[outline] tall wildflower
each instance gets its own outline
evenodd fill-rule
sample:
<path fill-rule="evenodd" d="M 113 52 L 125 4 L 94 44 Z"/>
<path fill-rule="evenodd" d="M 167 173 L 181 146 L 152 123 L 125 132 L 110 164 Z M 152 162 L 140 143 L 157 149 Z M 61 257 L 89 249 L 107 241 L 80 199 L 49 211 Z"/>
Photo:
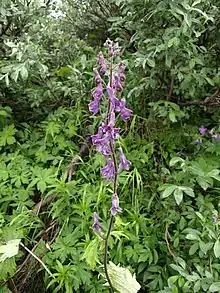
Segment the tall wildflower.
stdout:
<path fill-rule="evenodd" d="M 106 159 L 106 165 L 101 169 L 101 173 L 104 178 L 109 181 L 112 181 L 114 186 L 113 190 L 111 207 L 109 211 L 110 219 L 110 223 L 106 234 L 105 241 L 104 264 L 105 274 L 110 287 L 110 291 L 114 292 L 113 286 L 107 270 L 108 239 L 113 225 L 114 218 L 118 212 L 122 212 L 122 210 L 119 206 L 119 197 L 117 193 L 117 180 L 119 172 L 123 169 L 128 170 L 131 162 L 127 160 L 118 140 L 120 129 L 116 127 L 117 116 L 124 121 L 130 118 L 133 111 L 125 107 L 126 103 L 126 99 L 121 97 L 125 80 L 125 66 L 123 62 L 114 64 L 115 57 L 120 55 L 120 48 L 118 44 L 108 39 L 105 44 L 108 51 L 109 62 L 106 61 L 102 52 L 99 52 L 98 57 L 98 63 L 100 67 L 99 69 L 95 68 L 94 71 L 95 76 L 96 88 L 93 92 L 93 101 L 89 104 L 89 108 L 92 114 L 96 115 L 99 111 L 101 100 L 104 96 L 108 101 L 108 107 L 106 110 L 105 121 L 102 122 L 98 129 L 98 133 L 91 136 L 93 145 L 95 146 L 97 151 Z M 96 233 L 101 233 L 101 226 L 98 222 L 98 217 L 97 213 L 94 213 L 94 223 L 92 227 Z M 107 78 L 107 82 L 104 82 L 103 78 Z"/>

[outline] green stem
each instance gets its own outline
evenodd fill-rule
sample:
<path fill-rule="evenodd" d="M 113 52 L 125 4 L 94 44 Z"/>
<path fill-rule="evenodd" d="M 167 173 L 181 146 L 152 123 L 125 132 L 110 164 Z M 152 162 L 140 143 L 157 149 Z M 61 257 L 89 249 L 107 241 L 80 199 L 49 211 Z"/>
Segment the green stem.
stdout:
<path fill-rule="evenodd" d="M 107 233 L 105 240 L 105 244 L 104 257 L 104 267 L 106 278 L 108 282 L 110 287 L 109 290 L 112 293 L 114 293 L 114 289 L 110 278 L 108 272 L 107 266 L 108 260 L 108 241 L 113 224 L 114 218 L 111 214 L 111 216 L 110 221 Z"/>

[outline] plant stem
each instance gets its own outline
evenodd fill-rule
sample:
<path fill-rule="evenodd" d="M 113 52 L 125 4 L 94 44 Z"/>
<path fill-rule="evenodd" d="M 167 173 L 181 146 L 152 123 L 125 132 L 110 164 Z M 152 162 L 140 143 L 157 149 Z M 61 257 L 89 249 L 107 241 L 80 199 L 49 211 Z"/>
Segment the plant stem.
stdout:
<path fill-rule="evenodd" d="M 108 272 L 107 266 L 108 260 L 108 241 L 110 234 L 113 224 L 114 218 L 112 214 L 110 220 L 110 221 L 107 233 L 105 240 L 105 244 L 104 257 L 104 267 L 106 278 L 108 282 L 110 287 L 109 290 L 112 293 L 114 293 L 114 289 L 110 278 Z"/>
<path fill-rule="evenodd" d="M 107 266 L 108 262 L 108 242 L 111 231 L 113 224 L 114 220 L 114 216 L 112 215 L 111 215 L 108 229 L 105 240 L 104 260 L 104 267 L 106 278 L 108 282 L 110 287 L 109 290 L 112 293 L 114 293 L 114 289 L 110 278 L 108 272 Z M 114 146 L 112 141 L 110 141 L 110 147 L 114 164 L 114 194 L 117 195 L 117 179 L 118 173 L 116 156 Z M 113 61 L 111 57 L 110 72 L 110 87 L 112 87 L 113 69 Z M 111 108 L 111 104 L 110 100 L 108 104 L 107 119 L 107 125 L 109 121 L 109 117 L 112 109 Z"/>

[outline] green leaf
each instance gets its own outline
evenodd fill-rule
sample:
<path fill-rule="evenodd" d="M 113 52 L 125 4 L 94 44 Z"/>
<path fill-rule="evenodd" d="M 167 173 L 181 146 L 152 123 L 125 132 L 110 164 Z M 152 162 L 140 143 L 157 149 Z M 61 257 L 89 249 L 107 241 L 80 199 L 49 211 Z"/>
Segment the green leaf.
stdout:
<path fill-rule="evenodd" d="M 199 246 L 198 242 L 196 243 L 195 243 L 190 247 L 189 254 L 190 256 L 194 254 L 196 254 L 194 253 L 198 250 Z"/>
<path fill-rule="evenodd" d="M 146 61 L 149 66 L 153 68 L 154 66 L 155 68 L 155 61 L 156 60 L 152 59 L 147 58 Z"/>
<path fill-rule="evenodd" d="M 220 282 L 216 282 L 212 284 L 209 288 L 209 292 L 220 292 Z"/>
<path fill-rule="evenodd" d="M 22 79 L 25 80 L 28 78 L 28 71 L 26 67 L 25 66 L 25 65 L 21 67 L 20 72 Z"/>
<path fill-rule="evenodd" d="M 40 192 L 41 190 L 41 194 L 42 192 L 43 194 L 46 189 L 46 185 L 45 181 L 41 180 L 37 183 L 37 187 Z"/>
<path fill-rule="evenodd" d="M 198 235 L 188 234 L 187 233 L 186 238 L 189 240 L 200 240 L 200 237 Z"/>
<path fill-rule="evenodd" d="M 1 245 L 0 248 L 0 254 L 3 254 L 0 257 L 0 262 L 4 262 L 7 258 L 10 258 L 18 254 L 19 248 L 19 244 L 21 240 L 22 239 L 16 239 L 8 241 L 5 245 Z"/>
<path fill-rule="evenodd" d="M 91 270 L 94 270 L 96 263 L 99 263 L 98 256 L 100 241 L 97 236 L 96 238 L 92 240 L 86 248 L 86 249 L 81 259 L 86 259 L 89 265 Z"/>
<path fill-rule="evenodd" d="M 174 190 L 178 187 L 176 185 L 172 185 L 168 187 L 167 187 L 162 194 L 161 198 L 166 198 L 174 192 Z"/>
<path fill-rule="evenodd" d="M 220 243 L 219 239 L 215 242 L 214 247 L 214 253 L 216 258 L 219 258 L 220 256 Z"/>
<path fill-rule="evenodd" d="M 185 193 L 191 197 L 194 197 L 195 195 L 193 189 L 189 187 L 182 186 L 178 187 Z"/>
<path fill-rule="evenodd" d="M 182 158 L 178 157 L 173 157 L 170 161 L 169 165 L 172 166 L 173 166 L 177 163 L 180 162 L 184 162 L 184 160 Z"/>
<path fill-rule="evenodd" d="M 178 187 L 177 189 L 175 189 L 174 193 L 174 197 L 177 204 L 178 206 L 180 204 L 183 198 L 183 194 L 182 189 L 181 191 Z"/>
<path fill-rule="evenodd" d="M 166 65 L 169 69 L 171 66 L 171 61 L 172 63 L 171 57 L 172 56 L 167 53 L 166 55 L 165 62 Z"/>
<path fill-rule="evenodd" d="M 170 121 L 175 122 L 177 122 L 176 116 L 174 111 L 169 111 L 169 116 L 168 114 Z"/>
<path fill-rule="evenodd" d="M 128 269 L 118 266 L 111 262 L 109 262 L 108 269 L 109 275 L 112 282 L 113 287 L 119 292 L 122 293 L 137 293 L 141 288 L 141 287 L 137 281 L 135 275 L 132 275 Z"/>

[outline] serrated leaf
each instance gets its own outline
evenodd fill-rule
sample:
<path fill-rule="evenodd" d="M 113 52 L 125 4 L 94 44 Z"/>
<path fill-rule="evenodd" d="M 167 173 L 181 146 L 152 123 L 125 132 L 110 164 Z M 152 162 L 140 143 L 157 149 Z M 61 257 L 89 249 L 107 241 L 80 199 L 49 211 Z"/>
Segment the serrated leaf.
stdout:
<path fill-rule="evenodd" d="M 39 182 L 38 180 L 37 186 L 38 190 L 42 193 L 44 193 L 44 192 L 46 189 L 46 185 L 45 181 L 41 180 Z"/>
<path fill-rule="evenodd" d="M 86 248 L 86 249 L 81 259 L 86 259 L 86 260 L 89 265 L 91 270 L 94 270 L 96 263 L 98 263 L 99 262 L 98 257 L 99 244 L 100 240 L 96 237 L 96 238 L 92 240 Z"/>
<path fill-rule="evenodd" d="M 108 272 L 113 286 L 118 292 L 123 293 L 135 293 L 139 291 L 141 287 L 139 283 L 136 280 L 135 274 L 132 275 L 130 271 L 126 268 L 125 268 L 118 266 L 111 262 L 109 262 L 108 267 Z"/>

